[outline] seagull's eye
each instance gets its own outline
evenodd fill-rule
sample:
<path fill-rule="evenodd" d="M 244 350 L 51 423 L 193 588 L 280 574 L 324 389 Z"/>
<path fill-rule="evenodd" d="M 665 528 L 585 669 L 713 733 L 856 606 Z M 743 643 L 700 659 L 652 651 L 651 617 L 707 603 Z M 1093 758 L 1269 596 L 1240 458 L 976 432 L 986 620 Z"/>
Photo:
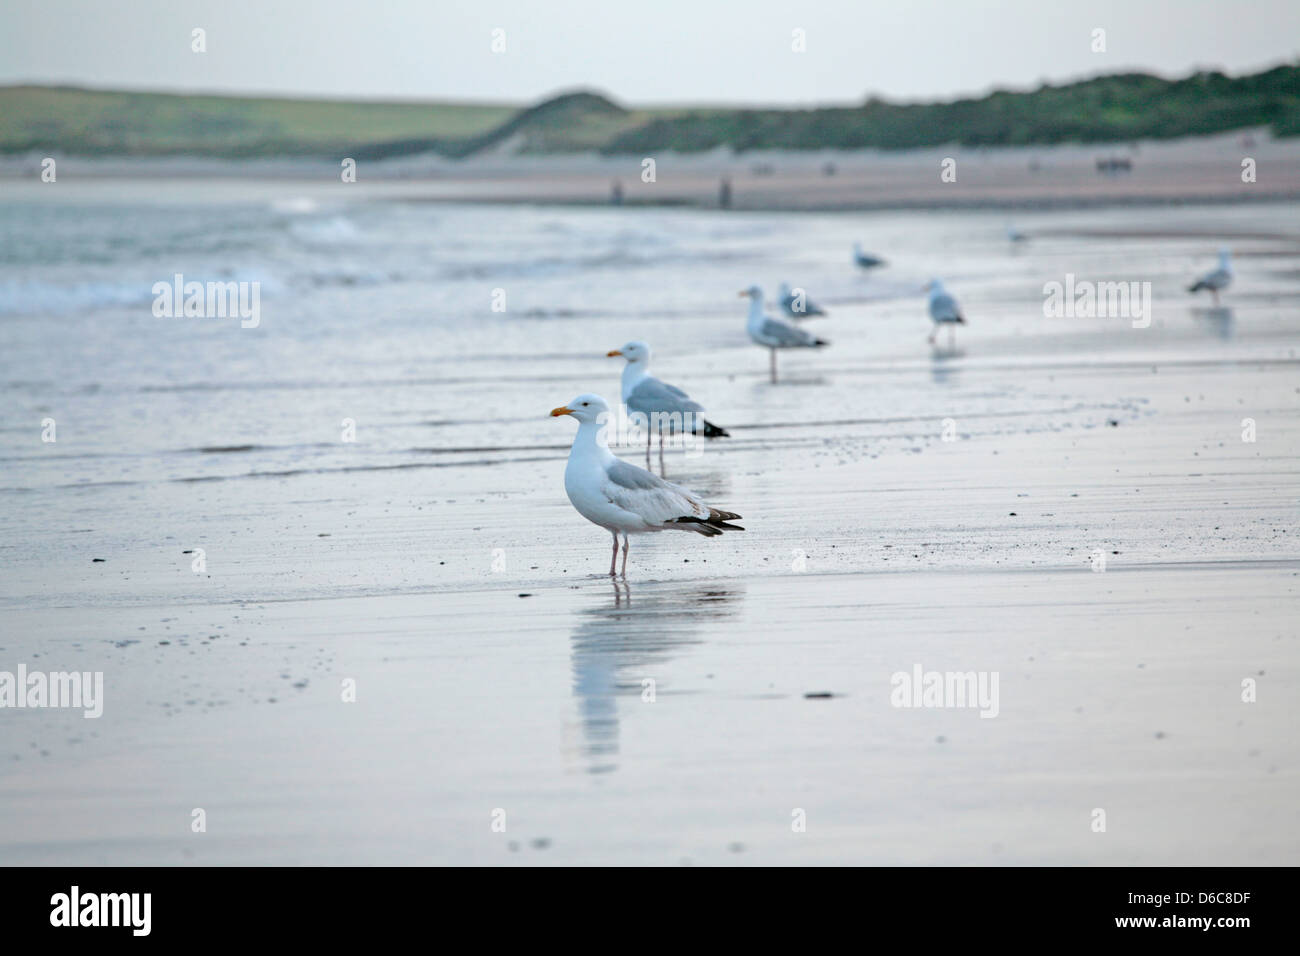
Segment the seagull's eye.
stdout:
<path fill-rule="evenodd" d="M 584 407 L 588 406 L 589 404 L 588 402 L 584 402 L 582 403 Z"/>

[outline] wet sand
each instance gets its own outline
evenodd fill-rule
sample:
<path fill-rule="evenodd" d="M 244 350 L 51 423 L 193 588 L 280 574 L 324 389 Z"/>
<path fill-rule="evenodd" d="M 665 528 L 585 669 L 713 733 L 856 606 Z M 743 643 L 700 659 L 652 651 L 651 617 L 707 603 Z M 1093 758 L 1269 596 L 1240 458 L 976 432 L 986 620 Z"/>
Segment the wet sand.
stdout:
<path fill-rule="evenodd" d="M 766 356 L 743 340 L 730 304 L 670 339 L 668 317 L 559 317 L 473 332 L 458 354 L 438 359 L 446 344 L 413 340 L 429 360 L 392 380 L 308 382 L 287 364 L 254 376 L 213 366 L 174 369 L 177 382 L 140 393 L 15 391 L 25 421 L 52 403 L 69 416 L 66 461 L 33 462 L 30 449 L 7 437 L 2 664 L 105 672 L 105 715 L 28 710 L 5 713 L 0 750 L 0 858 L 12 863 L 930 864 L 1287 864 L 1297 859 L 1300 549 L 1296 541 L 1300 416 L 1296 249 L 1289 239 L 1258 241 L 1224 310 L 1179 294 L 1185 262 L 1152 239 L 1104 252 L 1110 216 L 1053 222 L 1058 237 L 967 267 L 961 291 L 971 322 L 952 351 L 924 346 L 923 301 L 861 295 L 856 276 L 830 289 L 834 315 L 816 325 L 834 347 L 783 359 L 783 383 L 766 383 Z M 664 534 L 633 539 L 628 582 L 609 581 L 607 535 L 573 514 L 560 480 L 573 423 L 545 418 L 545 410 L 595 386 L 613 395 L 619 368 L 602 353 L 637 333 L 667 341 L 654 370 L 700 395 L 734 438 L 666 459 L 668 475 L 743 515 L 746 531 L 711 540 Z M 1121 256 L 1157 280 L 1153 325 L 1045 322 L 1035 290 L 1044 268 L 1073 268 L 1089 255 Z M 891 674 L 923 669 L 1000 674 L 999 714 L 891 706 Z M 344 448 L 328 437 L 344 412 L 362 421 L 360 443 Z M 1130 228 L 1194 233 L 1196 215 Z M 192 548 L 206 548 L 207 574 L 191 571 Z M 190 832 L 192 809 L 207 811 L 207 833 Z M 322 335 L 312 349 L 363 348 Z M 1244 679 L 1257 681 L 1258 701 L 1242 702 Z"/>

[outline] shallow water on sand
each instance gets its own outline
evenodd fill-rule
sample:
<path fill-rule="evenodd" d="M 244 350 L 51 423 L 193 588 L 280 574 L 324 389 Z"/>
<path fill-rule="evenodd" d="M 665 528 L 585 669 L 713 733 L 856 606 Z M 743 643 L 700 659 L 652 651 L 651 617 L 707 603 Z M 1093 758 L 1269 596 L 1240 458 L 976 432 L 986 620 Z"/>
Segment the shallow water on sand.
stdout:
<path fill-rule="evenodd" d="M 458 206 L 339 200 L 341 187 L 164 184 L 151 193 L 60 182 L 55 198 L 10 186 L 0 205 L 0 373 L 8 414 L 0 427 L 1 668 L 103 669 L 107 702 L 98 722 L 55 711 L 10 711 L 0 736 L 0 856 L 18 862 L 1294 862 L 1298 773 L 1286 702 L 1295 698 L 1300 329 L 1300 206 L 1017 212 L 1027 244 L 1006 242 L 1006 213 L 828 215 Z M 665 457 L 667 474 L 744 517 L 744 534 L 633 538 L 628 584 L 607 580 L 608 536 L 573 513 L 561 487 L 572 422 L 545 413 L 583 390 L 617 397 L 620 363 L 604 353 L 634 337 L 654 347 L 653 373 L 687 389 L 733 437 Z M 831 347 L 781 356 L 782 383 L 767 383 L 767 356 L 746 339 L 741 286 L 802 284 L 832 315 L 809 324 Z M 1001 713 L 891 708 L 890 675 L 913 667 L 1001 673 Z M 174 275 L 261 282 L 261 322 L 152 316 L 150 287 Z M 1152 282 L 1152 321 L 1043 317 L 1043 283 L 1087 279 Z M 922 284 L 940 275 L 967 312 L 955 349 L 930 349 Z M 1238 280 L 1217 311 L 1183 291 L 1225 240 L 1233 246 Z M 855 239 L 891 263 L 864 276 L 848 260 Z M 190 810 L 203 805 L 215 821 L 201 837 L 189 833 Z M 1088 829 L 1096 806 L 1117 821 L 1105 835 Z M 1242 679 L 1259 681 L 1258 703 L 1240 702 Z M 357 680 L 357 704 L 340 703 L 342 680 Z M 40 441 L 44 418 L 57 421 L 57 443 Z M 807 832 L 791 832 L 793 810 L 807 811 Z"/>

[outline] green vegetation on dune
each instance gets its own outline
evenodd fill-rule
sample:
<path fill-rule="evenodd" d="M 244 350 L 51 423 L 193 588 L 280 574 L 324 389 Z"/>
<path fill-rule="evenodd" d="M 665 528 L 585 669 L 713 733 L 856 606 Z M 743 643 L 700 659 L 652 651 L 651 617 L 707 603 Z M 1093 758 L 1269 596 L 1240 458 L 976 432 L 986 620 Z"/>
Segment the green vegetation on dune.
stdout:
<path fill-rule="evenodd" d="M 506 105 L 328 101 L 100 91 L 66 88 L 19 86 L 0 88 L 0 152 L 52 151 L 94 155 L 205 155 L 225 157 L 343 154 L 355 144 L 422 136 L 458 140 L 488 132 L 516 114 L 517 108 Z"/>
<path fill-rule="evenodd" d="M 601 149 L 617 135 L 645 122 L 646 114 L 627 111 L 597 94 L 579 92 L 561 95 L 520 111 L 503 123 L 480 134 L 457 139 L 445 136 L 374 142 L 358 151 L 358 158 L 383 158 L 432 151 L 457 159 L 495 148 L 506 148 L 525 153 L 561 153 Z"/>
<path fill-rule="evenodd" d="M 1300 135 L 1300 67 L 1282 66 L 1242 78 L 1207 71 L 1173 81 L 1145 74 L 1112 75 L 1021 93 L 1004 91 L 942 103 L 900 104 L 872 98 L 860 106 L 811 109 L 765 109 L 627 110 L 593 92 L 567 93 L 526 109 L 486 104 L 348 102 L 115 92 L 39 87 L 0 87 L 0 153 L 38 151 L 98 155 L 197 155 L 218 157 L 341 156 L 374 159 L 432 152 L 457 159 L 496 149 L 527 153 L 567 153 L 592 150 L 610 154 L 647 154 L 668 149 L 687 152 L 726 147 L 741 151 L 760 149 L 905 149 L 944 145 L 987 146 L 1115 142 L 1203 135 L 1253 127 L 1270 127 L 1276 136 Z"/>
<path fill-rule="evenodd" d="M 998 91 L 981 98 L 929 104 L 895 104 L 873 98 L 860 107 L 801 110 L 696 111 L 682 117 L 658 119 L 614 137 L 602 150 L 608 153 L 637 153 L 657 149 L 696 151 L 728 146 L 737 150 L 764 149 L 876 148 L 899 149 L 945 145 L 990 146 L 1126 141 L 1143 138 L 1164 139 L 1267 126 L 1279 137 L 1300 134 L 1300 68 L 1285 66 L 1250 76 L 1231 78 L 1219 73 L 1201 73 L 1175 82 L 1144 74 L 1113 75 L 1022 93 Z"/>

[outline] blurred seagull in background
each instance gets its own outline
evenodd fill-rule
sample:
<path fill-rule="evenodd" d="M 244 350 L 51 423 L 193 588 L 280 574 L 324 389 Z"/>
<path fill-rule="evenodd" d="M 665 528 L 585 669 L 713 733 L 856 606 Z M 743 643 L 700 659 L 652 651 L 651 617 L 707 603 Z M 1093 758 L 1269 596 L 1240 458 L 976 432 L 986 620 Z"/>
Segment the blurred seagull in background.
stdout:
<path fill-rule="evenodd" d="M 1188 287 L 1188 291 L 1193 293 L 1203 290 L 1208 290 L 1212 293 L 1214 305 L 1219 306 L 1219 292 L 1230 285 L 1234 276 L 1230 259 L 1230 250 L 1226 247 L 1219 247 L 1219 262 L 1217 268 L 1199 278 L 1194 284 Z"/>
<path fill-rule="evenodd" d="M 653 431 L 657 429 L 660 439 L 660 458 L 662 467 L 665 423 L 670 433 L 681 429 L 710 439 L 730 436 L 728 432 L 703 418 L 704 408 L 681 389 L 651 376 L 647 370 L 651 352 L 647 344 L 640 341 L 630 341 L 621 347 L 608 352 L 607 357 L 623 357 L 626 361 L 621 380 L 622 401 L 629 411 L 644 414 L 648 422 L 646 453 L 648 464 Z"/>
<path fill-rule="evenodd" d="M 764 315 L 763 291 L 757 286 L 752 286 L 740 292 L 738 296 L 750 298 L 750 304 L 747 322 L 747 330 L 753 342 L 770 350 L 770 380 L 774 385 L 777 381 L 777 350 L 789 348 L 813 348 L 827 346 L 829 342 L 815 336 L 801 328 Z"/>
<path fill-rule="evenodd" d="M 626 577 L 629 534 L 674 530 L 691 531 L 708 537 L 745 529 L 729 522 L 742 516 L 712 508 L 690 492 L 616 456 L 609 450 L 605 430 L 611 412 L 604 398 L 594 394 L 583 394 L 550 412 L 550 417 L 571 416 L 580 422 L 564 474 L 565 490 L 575 509 L 585 518 L 612 533 L 614 541 L 609 574 L 614 577 L 619 547 L 619 533 L 623 535 L 623 558 L 622 575 Z"/>
<path fill-rule="evenodd" d="M 1006 225 L 1006 234 L 1008 241 L 1014 244 L 1024 242 L 1028 240 L 1029 236 L 1019 230 L 1012 224 Z"/>
<path fill-rule="evenodd" d="M 812 300 L 802 288 L 792 290 L 788 283 L 782 282 L 780 288 L 780 305 L 786 313 L 797 320 L 807 318 L 826 316 L 826 312 Z"/>
<path fill-rule="evenodd" d="M 865 269 L 869 269 L 885 265 L 885 259 L 876 256 L 864 253 L 859 243 L 854 243 L 854 261 L 857 266 Z"/>
<path fill-rule="evenodd" d="M 929 291 L 929 312 L 935 327 L 927 341 L 933 345 L 941 325 L 947 325 L 949 332 L 949 348 L 955 345 L 955 325 L 966 324 L 959 305 L 950 293 L 946 291 L 941 280 L 935 277 L 925 286 Z"/>

